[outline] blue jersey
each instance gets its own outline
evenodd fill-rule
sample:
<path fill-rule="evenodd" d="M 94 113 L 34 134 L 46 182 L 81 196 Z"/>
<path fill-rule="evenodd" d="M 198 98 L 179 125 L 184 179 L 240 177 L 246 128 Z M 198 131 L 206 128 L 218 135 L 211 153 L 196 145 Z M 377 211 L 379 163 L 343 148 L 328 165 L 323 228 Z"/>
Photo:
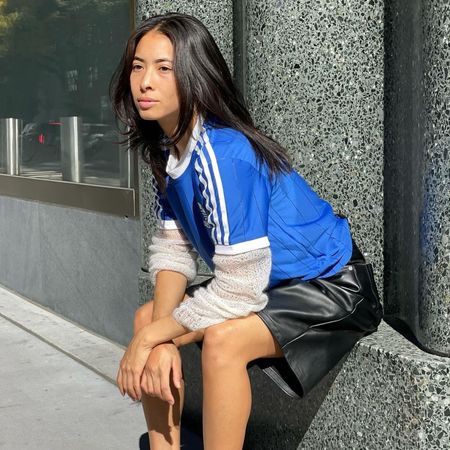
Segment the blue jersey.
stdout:
<path fill-rule="evenodd" d="M 297 277 L 304 280 L 331 276 L 349 261 L 352 251 L 352 241 L 347 219 L 335 215 L 329 203 L 319 197 L 296 171 L 276 175 L 271 181 L 267 165 L 258 162 L 252 145 L 242 133 L 230 128 L 217 128 L 210 122 L 198 121 L 187 147 L 179 161 L 169 151 L 165 152 L 167 163 L 167 191 L 163 196 L 154 184 L 156 196 L 156 210 L 160 228 L 181 228 L 209 267 L 214 271 L 213 254 L 232 255 L 270 246 L 272 257 L 272 266 L 269 287 L 273 287 L 283 280 Z"/>

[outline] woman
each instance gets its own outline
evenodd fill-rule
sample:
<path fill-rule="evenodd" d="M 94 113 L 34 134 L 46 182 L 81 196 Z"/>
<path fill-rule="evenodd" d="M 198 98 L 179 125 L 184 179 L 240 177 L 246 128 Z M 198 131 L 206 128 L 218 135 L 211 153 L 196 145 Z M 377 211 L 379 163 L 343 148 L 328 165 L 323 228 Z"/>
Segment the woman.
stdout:
<path fill-rule="evenodd" d="M 362 336 L 376 330 L 382 315 L 371 266 L 367 264 L 353 241 L 346 218 L 334 214 L 330 205 L 318 196 L 292 167 L 283 148 L 256 128 L 233 83 L 228 68 L 213 39 L 202 23 L 189 15 L 167 14 L 145 20 L 130 37 L 124 55 L 112 81 L 111 92 L 116 115 L 128 126 L 132 149 L 142 149 L 143 158 L 152 168 L 159 229 L 151 239 L 150 273 L 155 286 L 154 299 L 137 310 L 134 326 L 134 335 L 120 364 L 117 381 L 121 394 L 143 402 L 152 449 L 180 448 L 179 427 L 184 394 L 179 346 L 202 340 L 204 449 L 242 449 L 251 405 L 251 392 L 247 369 L 249 363 L 256 362 L 288 395 L 303 396 L 345 355 Z M 198 253 L 213 270 L 214 276 L 199 286 L 188 286 L 196 278 Z"/>

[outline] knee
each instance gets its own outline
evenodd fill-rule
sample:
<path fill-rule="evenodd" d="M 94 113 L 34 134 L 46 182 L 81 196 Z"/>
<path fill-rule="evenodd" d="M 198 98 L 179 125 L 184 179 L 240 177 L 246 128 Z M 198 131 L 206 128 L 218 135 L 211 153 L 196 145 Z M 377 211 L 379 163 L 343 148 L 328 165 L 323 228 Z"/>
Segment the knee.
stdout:
<path fill-rule="evenodd" d="M 229 365 L 238 363 L 241 360 L 239 352 L 239 340 L 238 331 L 234 325 L 233 320 L 229 320 L 220 324 L 209 327 L 204 330 L 202 353 L 202 365 L 204 370 L 215 370 Z"/>
<path fill-rule="evenodd" d="M 135 313 L 133 325 L 134 329 L 134 335 L 141 328 L 146 325 L 150 324 L 152 320 L 153 310 L 153 301 L 150 301 L 142 305 L 138 308 Z"/>

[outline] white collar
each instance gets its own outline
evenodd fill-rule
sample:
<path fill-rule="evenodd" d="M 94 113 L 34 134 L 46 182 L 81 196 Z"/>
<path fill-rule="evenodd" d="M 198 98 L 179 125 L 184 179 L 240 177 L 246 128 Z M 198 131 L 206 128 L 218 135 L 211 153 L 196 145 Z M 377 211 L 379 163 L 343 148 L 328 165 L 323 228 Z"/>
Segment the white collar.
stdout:
<path fill-rule="evenodd" d="M 204 128 L 203 129 L 204 118 L 201 116 L 199 116 L 193 128 L 191 136 L 185 149 L 181 154 L 181 158 L 178 160 L 171 151 L 169 154 L 166 167 L 166 171 L 169 176 L 174 179 L 179 178 L 184 172 L 188 166 L 190 162 L 193 151 L 194 150 Z"/>

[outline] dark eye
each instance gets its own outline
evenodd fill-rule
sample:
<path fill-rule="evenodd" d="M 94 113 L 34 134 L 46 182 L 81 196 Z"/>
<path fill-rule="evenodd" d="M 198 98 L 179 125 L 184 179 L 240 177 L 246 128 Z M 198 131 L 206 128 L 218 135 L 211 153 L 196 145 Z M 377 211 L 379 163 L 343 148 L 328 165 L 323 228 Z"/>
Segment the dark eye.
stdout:
<path fill-rule="evenodd" d="M 132 70 L 135 71 L 139 70 L 143 67 L 139 64 L 133 64 L 132 66 Z"/>
<path fill-rule="evenodd" d="M 162 66 L 161 66 L 159 70 L 163 72 L 168 72 L 172 70 L 170 67 Z"/>

